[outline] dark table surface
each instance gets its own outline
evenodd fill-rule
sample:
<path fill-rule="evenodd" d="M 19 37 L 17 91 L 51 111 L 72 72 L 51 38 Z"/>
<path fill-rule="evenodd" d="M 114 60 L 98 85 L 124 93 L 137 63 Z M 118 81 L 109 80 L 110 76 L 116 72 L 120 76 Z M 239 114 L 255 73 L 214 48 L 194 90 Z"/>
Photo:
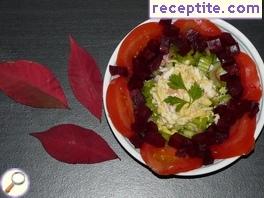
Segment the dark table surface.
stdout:
<path fill-rule="evenodd" d="M 67 77 L 67 60 L 69 52 L 68 35 L 73 34 L 80 44 L 90 51 L 100 65 L 101 73 L 104 73 L 109 59 L 117 44 L 131 28 L 148 18 L 148 1 L 110 0 L 98 0 L 94 1 L 86 0 L 55 1 L 49 0 L 0 0 L 0 60 L 30 59 L 48 66 L 56 74 L 64 89 L 70 104 L 71 110 L 58 110 L 36 109 L 18 104 L 0 92 L 0 174 L 10 167 L 22 168 L 28 173 L 31 180 L 30 190 L 25 197 L 39 198 L 94 197 L 194 197 L 264 197 L 264 143 L 263 134 L 259 138 L 254 152 L 246 159 L 241 159 L 228 168 L 208 176 L 193 178 L 176 178 L 160 179 L 147 169 L 127 154 L 114 137 L 104 115 L 101 124 L 76 100 L 71 91 Z M 60 123 L 72 123 L 95 130 L 104 137 L 121 159 L 92 165 L 71 165 L 59 162 L 50 157 L 44 150 L 39 141 L 28 135 L 35 131 L 42 131 Z M 263 32 L 264 24 L 262 20 L 233 20 L 229 22 L 245 34 L 257 48 L 261 56 L 264 57 L 264 36 Z M 0 198 L 5 196 L 0 193 Z"/>

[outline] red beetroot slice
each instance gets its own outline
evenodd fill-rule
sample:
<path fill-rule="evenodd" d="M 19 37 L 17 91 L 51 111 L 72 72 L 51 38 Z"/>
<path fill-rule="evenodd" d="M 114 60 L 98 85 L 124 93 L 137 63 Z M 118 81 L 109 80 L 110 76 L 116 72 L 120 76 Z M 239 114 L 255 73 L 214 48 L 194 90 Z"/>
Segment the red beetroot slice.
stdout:
<path fill-rule="evenodd" d="M 148 42 L 146 47 L 141 51 L 140 52 L 137 57 L 138 58 L 140 58 L 140 61 L 144 61 L 141 63 L 143 64 L 147 63 L 152 60 L 156 57 L 156 55 L 160 54 L 160 45 L 161 45 L 160 41 L 158 41 L 154 39 L 153 39 Z"/>
<path fill-rule="evenodd" d="M 172 146 L 172 147 L 176 148 L 177 151 L 176 154 L 177 155 L 181 157 L 191 156 L 192 157 L 197 157 L 199 152 L 196 144 L 190 139 L 180 134 L 176 133 L 172 135 L 169 140 L 168 145 Z"/>
<path fill-rule="evenodd" d="M 204 51 L 207 46 L 207 45 L 204 39 L 200 36 L 199 32 L 196 31 L 192 29 L 191 29 L 186 32 L 186 38 L 189 42 L 194 50 L 203 51 Z"/>
<path fill-rule="evenodd" d="M 221 41 L 222 45 L 222 46 L 227 47 L 227 46 L 231 46 L 237 43 L 231 34 L 226 32 L 222 32 L 220 36 L 219 37 Z"/>
<path fill-rule="evenodd" d="M 179 29 L 175 26 L 171 25 L 171 21 L 173 20 L 160 20 L 159 24 L 161 24 L 163 28 L 163 31 L 164 37 L 168 38 L 168 42 L 171 43 L 175 42 L 178 38 L 179 34 Z M 167 52 L 165 49 L 165 53 Z M 163 51 L 162 49 L 161 52 Z"/>
<path fill-rule="evenodd" d="M 150 40 L 145 48 L 141 51 L 139 53 L 132 61 L 133 63 L 133 75 L 138 77 L 139 78 L 143 81 L 149 79 L 153 71 L 157 70 L 162 60 L 164 52 L 168 50 L 169 40 L 163 41 L 167 43 L 163 43 L 158 42 L 155 40 Z M 161 50 L 165 50 L 162 53 Z"/>
<path fill-rule="evenodd" d="M 188 138 L 180 134 L 176 133 L 172 135 L 169 140 L 168 145 L 169 145 L 177 149 L 182 149 L 182 148 L 190 146 L 192 143 L 192 141 Z"/>
<path fill-rule="evenodd" d="M 126 77 L 128 76 L 128 71 L 126 67 L 118 66 L 114 66 L 110 65 L 109 68 L 110 74 L 113 76 L 118 75 Z"/>
<path fill-rule="evenodd" d="M 26 105 L 33 107 L 42 108 L 68 108 L 67 100 L 61 87 L 59 82 L 56 78 L 54 74 L 46 67 L 38 63 L 26 60 L 17 60 L 19 61 L 11 62 L 12 61 L 0 63 L 0 90 L 4 92 L 8 96 L 17 102 Z"/>
<path fill-rule="evenodd" d="M 224 69 L 225 67 L 226 66 L 232 65 L 236 62 L 235 61 L 234 57 L 230 54 L 229 55 L 226 51 L 222 51 L 216 54 L 221 63 L 221 64 L 223 67 Z"/>
<path fill-rule="evenodd" d="M 131 75 L 133 76 L 129 79 L 128 84 L 128 88 L 130 91 L 134 89 L 140 89 L 142 88 L 144 84 L 144 80 L 141 78 L 135 75 Z"/>
<path fill-rule="evenodd" d="M 134 106 L 134 112 L 135 120 L 141 122 L 141 123 L 143 122 L 147 122 L 150 117 L 152 113 L 150 109 L 144 104 L 140 104 L 139 106 Z"/>
<path fill-rule="evenodd" d="M 241 83 L 239 77 L 235 76 L 234 78 L 234 76 L 227 81 L 227 86 L 228 92 L 232 97 L 236 98 L 240 98 L 242 96 L 243 92 L 243 88 Z"/>
<path fill-rule="evenodd" d="M 169 53 L 170 43 L 170 38 L 168 37 L 162 37 L 161 40 L 160 48 L 160 52 L 163 54 L 168 54 Z"/>
<path fill-rule="evenodd" d="M 242 96 L 243 92 L 243 87 L 240 80 L 240 77 L 236 75 L 229 75 L 229 73 L 227 73 L 220 76 L 220 78 L 221 80 L 226 82 L 228 84 L 226 84 L 228 91 L 229 94 L 234 98 L 240 98 Z"/>
<path fill-rule="evenodd" d="M 163 29 L 166 29 L 164 30 L 169 29 L 171 28 L 171 24 L 172 20 L 170 19 L 161 19 L 159 22 L 160 25 L 162 25 Z"/>
<path fill-rule="evenodd" d="M 148 66 L 151 72 L 152 72 L 156 71 L 159 67 L 163 59 L 163 54 L 160 54 L 152 60 L 149 64 Z"/>
<path fill-rule="evenodd" d="M 207 46 L 209 50 L 213 53 L 218 53 L 223 50 L 223 49 L 220 38 L 215 38 L 207 41 Z"/>
<path fill-rule="evenodd" d="M 214 124 L 213 124 L 207 128 L 204 132 L 197 134 L 192 137 L 192 141 L 200 147 L 200 151 L 205 151 L 208 147 L 208 146 L 216 144 L 221 142 L 226 138 L 228 133 L 223 133 L 219 131 L 218 130 L 216 125 Z M 204 148 L 204 149 L 202 148 L 203 146 Z"/>
<path fill-rule="evenodd" d="M 240 48 L 238 44 L 239 43 L 236 43 L 232 45 L 225 48 L 227 54 L 231 54 L 229 55 L 233 56 L 239 53 L 240 52 Z"/>
<path fill-rule="evenodd" d="M 241 113 L 239 118 L 243 116 L 242 114 L 245 113 L 249 113 L 250 117 L 255 117 L 259 110 L 259 103 L 254 101 L 248 100 L 241 100 L 237 105 L 237 111 L 239 112 L 243 112 Z"/>
<path fill-rule="evenodd" d="M 228 74 L 232 76 L 233 75 L 239 76 L 239 69 L 237 65 L 238 64 L 232 64 L 234 65 L 229 65 L 223 68 L 228 72 Z"/>
<path fill-rule="evenodd" d="M 138 78 L 142 81 L 144 81 L 144 80 L 149 78 L 151 74 L 150 68 L 148 66 L 148 62 L 147 62 L 141 57 L 136 57 L 135 59 L 134 57 L 133 64 L 133 75 L 131 75 Z"/>
<path fill-rule="evenodd" d="M 130 91 L 130 95 L 133 102 L 134 106 L 138 106 L 143 105 L 145 104 L 145 100 L 144 97 L 139 89 L 134 89 Z"/>
<path fill-rule="evenodd" d="M 137 56 L 140 57 L 144 62 L 142 64 L 146 63 L 150 61 L 154 58 L 155 58 L 155 57 L 157 53 L 156 49 L 153 50 L 147 46 L 147 47 L 143 49 L 143 51 Z"/>
<path fill-rule="evenodd" d="M 155 39 L 151 39 L 148 43 L 146 48 L 148 48 L 148 49 L 156 54 L 160 53 L 159 52 L 160 42 L 159 41 Z"/>
<path fill-rule="evenodd" d="M 203 160 L 203 165 L 209 165 L 213 163 L 214 163 L 214 159 L 210 150 L 208 149 L 206 150 L 202 152 L 201 152 L 200 156 Z"/>
<path fill-rule="evenodd" d="M 221 117 L 227 116 L 226 115 L 227 109 L 227 105 L 223 104 L 222 104 L 218 105 L 218 106 L 213 109 L 215 110 L 213 110 L 215 114 L 217 114 Z"/>
<path fill-rule="evenodd" d="M 79 46 L 72 36 L 70 36 L 70 42 L 71 50 L 69 58 L 68 75 L 71 87 L 74 94 L 81 104 L 85 106 L 92 114 L 100 120 L 102 115 L 102 85 L 103 87 L 102 77 L 99 69 L 93 57 L 84 49 Z"/>
<path fill-rule="evenodd" d="M 101 162 L 110 160 L 118 158 L 118 157 L 103 138 L 90 129 L 86 129 L 76 125 L 68 124 L 62 124 L 64 125 L 59 125 L 49 129 L 49 130 L 42 132 L 32 133 L 30 134 L 40 140 L 44 148 L 50 156 L 60 161 L 71 164 L 89 164 Z"/>
<path fill-rule="evenodd" d="M 165 143 L 165 140 L 161 135 L 158 130 L 158 128 L 156 124 L 153 122 L 151 121 L 147 123 L 147 127 L 144 138 L 144 142 L 146 142 L 156 147 L 164 147 Z"/>
<path fill-rule="evenodd" d="M 133 69 L 133 76 L 137 76 L 139 78 L 143 81 L 145 79 L 149 78 L 149 77 L 151 74 L 151 72 L 149 68 L 148 67 L 148 62 L 150 61 L 147 61 L 146 57 L 144 57 L 140 52 L 139 55 L 132 60 L 133 66 L 132 71 Z"/>
<path fill-rule="evenodd" d="M 220 46 L 217 50 L 217 52 L 222 51 L 224 51 L 228 56 L 232 56 L 239 52 L 240 50 L 239 46 L 238 44 L 230 33 L 224 32 L 217 38 L 218 41 L 219 39 L 221 44 L 218 43 L 218 46 Z"/>
<path fill-rule="evenodd" d="M 177 47 L 179 51 L 178 51 L 181 56 L 184 56 L 192 49 L 191 46 L 188 41 L 185 37 L 186 36 L 180 35 L 179 36 L 175 42 L 175 44 Z"/>
<path fill-rule="evenodd" d="M 132 130 L 141 138 L 143 138 L 145 135 L 147 124 L 147 122 L 146 121 L 136 120 L 131 126 Z"/>
<path fill-rule="evenodd" d="M 135 148 L 140 148 L 141 146 L 144 142 L 143 138 L 138 134 L 133 135 L 130 139 L 129 137 L 130 142 L 134 145 Z"/>
<path fill-rule="evenodd" d="M 217 106 L 214 110 L 214 114 L 215 113 L 219 114 L 220 118 L 217 123 L 216 127 L 218 132 L 227 133 L 236 120 L 240 119 L 245 113 L 249 113 L 250 116 L 253 117 L 256 115 L 259 110 L 259 105 L 257 102 L 246 100 L 240 100 L 232 99 L 225 105 L 221 105 Z"/>
<path fill-rule="evenodd" d="M 202 136 L 200 135 L 198 140 L 197 136 L 198 137 L 197 135 L 196 138 L 191 140 L 191 139 L 185 137 L 180 134 L 176 133 L 171 136 L 169 141 L 168 144 L 173 147 L 176 148 L 177 152 L 176 155 L 180 157 L 184 157 L 188 156 L 193 157 L 199 157 L 203 159 L 203 164 L 207 165 L 213 163 L 214 160 L 209 149 L 208 148 L 208 140 L 212 142 L 215 138 L 213 133 L 210 134 L 209 132 L 204 132 Z M 196 140 L 197 142 L 194 141 Z"/>
<path fill-rule="evenodd" d="M 240 50 L 238 43 L 235 40 L 230 33 L 224 32 L 218 37 L 216 37 L 206 42 L 209 49 L 212 53 L 215 53 L 220 60 L 222 64 L 222 66 L 231 65 L 235 62 L 233 56 L 241 51 Z"/>
<path fill-rule="evenodd" d="M 161 43 L 156 40 L 150 40 L 145 48 L 139 52 L 139 54 L 132 60 L 133 66 L 132 71 L 133 69 L 133 74 L 130 78 L 128 83 L 128 87 L 130 91 L 134 89 L 141 89 L 143 86 L 143 82 L 146 80 L 150 79 L 152 73 L 159 68 L 161 62 L 163 57 L 164 52 L 160 52 Z M 165 50 L 166 52 L 166 49 L 162 49 Z M 169 40 L 165 41 L 168 42 L 168 41 Z"/>
<path fill-rule="evenodd" d="M 216 125 L 216 127 L 217 131 L 221 132 L 226 133 L 228 134 L 230 127 L 235 123 L 236 119 L 237 116 L 232 116 L 234 115 L 230 116 L 230 114 L 228 118 L 221 117 L 218 121 Z M 218 142 L 217 140 L 216 142 Z"/>
<path fill-rule="evenodd" d="M 130 91 L 134 89 L 141 89 L 143 86 L 144 81 L 150 78 L 151 73 L 159 67 L 160 63 L 162 60 L 162 56 L 159 51 L 159 49 L 160 43 L 155 40 L 150 40 L 145 48 L 132 60 L 133 66 L 133 74 L 130 78 L 128 83 L 128 87 Z"/>

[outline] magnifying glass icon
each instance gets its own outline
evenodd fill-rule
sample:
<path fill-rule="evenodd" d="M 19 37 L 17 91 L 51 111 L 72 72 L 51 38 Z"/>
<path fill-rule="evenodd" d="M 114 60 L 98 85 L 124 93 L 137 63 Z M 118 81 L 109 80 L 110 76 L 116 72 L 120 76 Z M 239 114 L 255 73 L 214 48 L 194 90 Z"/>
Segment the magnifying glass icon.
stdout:
<path fill-rule="evenodd" d="M 25 174 L 21 172 L 14 172 L 11 177 L 11 184 L 9 184 L 7 188 L 5 190 L 6 193 L 9 193 L 15 185 L 22 185 L 25 181 Z"/>

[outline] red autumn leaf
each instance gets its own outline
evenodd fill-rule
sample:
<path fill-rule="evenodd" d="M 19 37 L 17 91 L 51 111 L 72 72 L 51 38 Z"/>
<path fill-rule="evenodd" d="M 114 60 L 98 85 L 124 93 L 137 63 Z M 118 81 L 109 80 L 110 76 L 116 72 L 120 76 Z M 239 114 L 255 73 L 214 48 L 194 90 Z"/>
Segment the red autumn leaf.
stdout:
<path fill-rule="evenodd" d="M 31 135 L 39 139 L 41 142 L 45 150 L 54 158 L 60 161 L 72 164 L 88 164 L 101 162 L 118 158 L 118 157 L 103 138 L 91 130 L 83 128 L 82 127 L 70 124 L 62 124 L 64 125 L 59 125 L 49 129 L 49 130 L 42 132 L 35 133 L 31 133 Z"/>
<path fill-rule="evenodd" d="M 33 107 L 44 108 L 67 108 L 68 106 L 66 98 L 62 89 L 58 81 L 52 72 L 42 65 L 38 63 L 26 60 L 19 60 L 14 62 L 4 62 L 0 63 L 0 90 L 4 92 L 8 96 L 17 102 L 26 105 Z"/>
<path fill-rule="evenodd" d="M 95 61 L 91 55 L 84 49 L 80 47 L 73 37 L 70 36 L 70 42 L 71 50 L 70 54 L 69 61 L 68 75 L 71 87 L 75 96 L 80 102 L 82 104 L 95 116 L 100 120 L 102 115 L 102 84 L 103 86 L 101 74 Z"/>

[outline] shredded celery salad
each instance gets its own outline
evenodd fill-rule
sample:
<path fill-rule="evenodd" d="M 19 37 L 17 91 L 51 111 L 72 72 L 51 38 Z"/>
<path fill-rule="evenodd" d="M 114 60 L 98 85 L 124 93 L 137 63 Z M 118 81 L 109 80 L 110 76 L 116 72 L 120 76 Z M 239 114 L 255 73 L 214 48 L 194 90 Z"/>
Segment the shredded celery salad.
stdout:
<path fill-rule="evenodd" d="M 183 56 L 179 55 L 176 47 L 172 44 L 169 54 L 163 57 L 163 60 L 158 70 L 154 72 L 152 79 L 144 82 L 144 85 L 142 91 L 146 101 L 146 105 L 152 110 L 151 120 L 156 123 L 163 137 L 168 140 L 170 136 L 175 133 L 179 133 L 189 138 L 198 133 L 202 132 L 213 123 L 217 123 L 219 116 L 213 112 L 214 107 L 220 104 L 226 103 L 231 97 L 227 92 L 226 84 L 220 80 L 220 75 L 224 74 L 225 72 L 216 56 L 208 51 L 202 52 L 196 52 L 190 51 L 187 55 Z"/>

